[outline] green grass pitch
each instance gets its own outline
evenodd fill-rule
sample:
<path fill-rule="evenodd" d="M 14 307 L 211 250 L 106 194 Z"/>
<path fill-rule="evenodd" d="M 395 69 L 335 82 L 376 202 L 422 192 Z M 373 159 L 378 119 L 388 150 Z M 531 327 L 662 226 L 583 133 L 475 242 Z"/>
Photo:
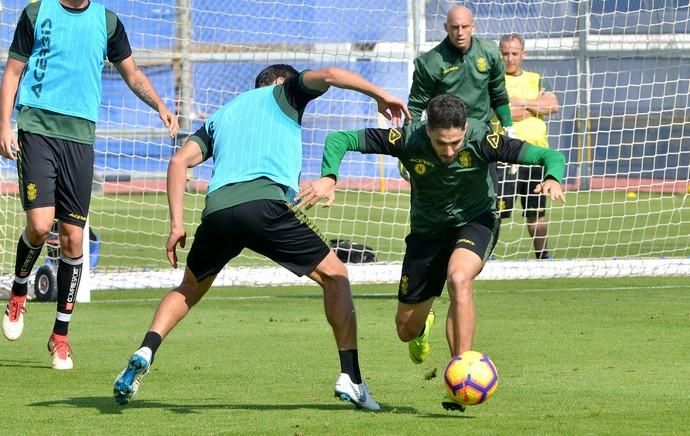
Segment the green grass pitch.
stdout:
<path fill-rule="evenodd" d="M 396 304 L 393 285 L 358 286 L 354 289 L 359 328 L 358 337 L 362 369 L 374 395 L 384 409 L 379 413 L 359 411 L 333 397 L 332 390 L 339 368 L 332 334 L 324 316 L 318 287 L 213 288 L 163 344 L 138 396 L 127 406 L 118 406 L 112 399 L 112 381 L 141 340 L 163 291 L 101 291 L 92 293 L 94 302 L 77 306 L 70 330 L 76 369 L 64 372 L 50 370 L 46 344 L 55 310 L 54 304 L 29 303 L 24 334 L 17 342 L 0 341 L 0 391 L 2 395 L 2 434 L 167 434 L 317 435 L 574 434 L 686 434 L 690 424 L 690 368 L 686 344 L 690 343 L 690 315 L 687 278 L 636 279 L 479 281 L 475 291 L 479 322 L 474 348 L 492 356 L 501 377 L 497 392 L 487 403 L 469 408 L 464 414 L 445 412 L 439 404 L 443 391 L 440 375 L 449 358 L 442 326 L 449 300 L 444 296 L 434 305 L 441 318 L 431 333 L 432 356 L 422 366 L 410 363 L 405 344 L 398 342 L 393 321 Z"/>
<path fill-rule="evenodd" d="M 556 259 L 635 257 L 642 253 L 647 257 L 687 257 L 690 244 L 690 194 L 640 193 L 635 201 L 627 200 L 625 192 L 593 191 L 589 192 L 568 192 L 566 205 L 555 204 L 549 208 L 549 245 L 551 253 Z M 99 268 L 111 270 L 115 268 L 168 268 L 164 247 L 169 229 L 167 201 L 164 194 L 133 193 L 119 196 L 106 195 L 92 198 L 90 222 L 102 241 Z M 338 191 L 335 205 L 329 209 L 318 207 L 307 212 L 327 238 L 341 238 L 363 243 L 373 248 L 379 261 L 401 261 L 404 250 L 404 238 L 408 231 L 407 221 L 410 193 L 382 193 L 352 190 Z M 503 221 L 499 242 L 494 253 L 498 259 L 507 260 L 533 259 L 530 242 L 519 207 L 512 217 Z M 17 225 L 4 228 L 5 233 L 0 240 L 0 270 L 9 274 L 13 271 L 16 240 L 25 222 L 18 199 L 6 215 L 19 217 L 11 221 Z M 203 194 L 185 195 L 185 223 L 189 239 L 194 235 L 204 203 Z M 273 265 L 270 261 L 244 253 L 233 261 L 233 265 Z M 180 258 L 185 259 L 187 250 L 181 249 Z"/>

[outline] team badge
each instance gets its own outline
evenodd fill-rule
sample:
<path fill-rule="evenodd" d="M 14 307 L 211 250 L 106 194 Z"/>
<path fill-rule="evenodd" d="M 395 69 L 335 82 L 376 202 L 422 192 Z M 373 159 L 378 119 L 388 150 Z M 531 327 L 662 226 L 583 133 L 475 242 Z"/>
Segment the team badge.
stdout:
<path fill-rule="evenodd" d="M 476 66 L 477 70 L 481 73 L 486 73 L 488 70 L 488 64 L 487 60 L 483 57 L 481 57 L 476 60 Z"/>
<path fill-rule="evenodd" d="M 424 175 L 427 169 L 425 164 L 421 163 L 417 163 L 414 167 L 415 172 L 419 175 Z"/>
<path fill-rule="evenodd" d="M 389 130 L 389 135 L 388 139 L 391 144 L 396 145 L 398 145 L 396 143 L 402 136 L 401 132 L 397 129 L 393 128 Z"/>
<path fill-rule="evenodd" d="M 505 200 L 501 199 L 498 203 L 498 209 L 501 211 L 505 210 L 507 208 L 507 204 L 506 204 Z"/>
<path fill-rule="evenodd" d="M 32 201 L 36 200 L 37 196 L 37 186 L 32 182 L 27 185 L 26 190 L 27 199 L 28 201 Z"/>
<path fill-rule="evenodd" d="M 463 151 L 458 154 L 458 162 L 461 168 L 467 168 L 472 166 L 472 156 L 470 152 L 466 150 Z"/>
<path fill-rule="evenodd" d="M 497 149 L 499 145 L 500 139 L 499 134 L 495 133 L 491 133 L 486 135 L 486 139 L 489 144 L 493 149 Z"/>
<path fill-rule="evenodd" d="M 409 280 L 407 275 L 403 275 L 401 278 L 399 288 L 401 294 L 403 295 L 407 295 L 408 293 L 408 280 Z"/>

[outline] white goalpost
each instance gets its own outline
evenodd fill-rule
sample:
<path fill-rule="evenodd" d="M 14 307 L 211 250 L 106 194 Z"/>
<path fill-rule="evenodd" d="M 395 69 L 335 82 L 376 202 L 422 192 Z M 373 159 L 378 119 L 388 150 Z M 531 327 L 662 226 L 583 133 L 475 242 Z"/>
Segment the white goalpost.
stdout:
<path fill-rule="evenodd" d="M 93 289 L 163 288 L 178 285 L 183 270 L 171 270 L 164 255 L 169 223 L 164 180 L 169 157 L 222 104 L 253 87 L 254 76 L 269 63 L 290 63 L 299 70 L 334 65 L 353 70 L 405 100 L 409 93 L 414 58 L 432 48 L 444 38 L 443 24 L 448 7 L 463 3 L 475 12 L 477 37 L 497 41 L 502 34 L 516 32 L 524 36 L 528 54 L 524 69 L 540 72 L 560 100 L 560 112 L 547 118 L 550 147 L 566 155 L 566 205 L 547 203 L 548 245 L 554 260 L 535 261 L 520 205 L 503 223 L 494 259 L 488 262 L 480 279 L 690 275 L 690 81 L 687 73 L 690 69 L 690 11 L 672 1 L 613 2 L 601 0 L 468 1 L 420 0 L 341 1 L 333 0 L 107 0 L 106 7 L 116 12 L 126 27 L 135 58 L 169 106 L 178 111 L 183 134 L 172 142 L 154 112 L 136 98 L 110 65 L 104 70 L 102 105 L 97 130 L 95 176 L 89 223 L 98 240 L 84 248 L 91 251 L 79 296 L 87 302 Z M 397 159 L 351 153 L 342 164 L 336 206 L 316 209 L 308 213 L 327 237 L 364 244 L 376 254 L 376 262 L 348 265 L 353 283 L 398 282 L 408 228 L 409 184 L 398 175 Z M 303 120 L 303 180 L 318 178 L 323 140 L 328 132 L 381 126 L 374 103 L 365 97 L 349 91 L 333 90 L 309 105 Z M 25 222 L 18 197 L 15 163 L 0 159 L 0 284 L 7 287 L 12 280 L 16 243 Z M 218 285 L 275 285 L 307 283 L 247 250 L 219 275 Z M 211 170 L 207 163 L 189 172 L 185 220 L 189 247 L 204 204 L 204 194 Z M 0 55 L 6 60 L 16 22 L 27 1 L 3 1 L 0 10 Z"/>

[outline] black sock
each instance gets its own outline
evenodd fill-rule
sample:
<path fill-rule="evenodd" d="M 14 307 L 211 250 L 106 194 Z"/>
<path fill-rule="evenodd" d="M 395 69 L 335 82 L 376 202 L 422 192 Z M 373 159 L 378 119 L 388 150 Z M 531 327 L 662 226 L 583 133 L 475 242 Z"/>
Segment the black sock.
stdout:
<path fill-rule="evenodd" d="M 36 246 L 30 244 L 26 236 L 25 232 L 23 232 L 17 244 L 15 263 L 15 279 L 12 288 L 12 294 L 19 296 L 23 296 L 27 294 L 27 284 L 29 275 L 41 252 L 43 244 Z"/>
<path fill-rule="evenodd" d="M 550 257 L 549 252 L 546 250 L 542 250 L 544 251 L 536 252 L 535 253 L 536 258 L 540 260 L 549 259 Z"/>
<path fill-rule="evenodd" d="M 157 333 L 152 331 L 148 331 L 145 336 L 139 348 L 146 347 L 150 348 L 152 352 L 151 364 L 153 363 L 153 359 L 157 350 L 162 343 L 162 339 L 161 335 Z"/>
<path fill-rule="evenodd" d="M 67 335 L 69 324 L 76 300 L 78 290 L 81 277 L 83 262 L 83 256 L 76 258 L 70 258 L 61 256 L 58 264 L 57 281 L 58 294 L 57 301 L 57 309 L 56 318 L 53 329 L 53 332 L 60 335 Z"/>
<path fill-rule="evenodd" d="M 12 284 L 11 291 L 12 294 L 20 297 L 22 296 L 26 296 L 28 292 L 28 285 L 29 277 L 20 278 L 15 276 L 15 278 Z"/>
<path fill-rule="evenodd" d="M 353 383 L 358 384 L 362 383 L 362 380 L 358 360 L 358 352 L 356 348 L 351 350 L 340 350 L 339 355 L 341 367 L 341 372 L 349 375 Z"/>

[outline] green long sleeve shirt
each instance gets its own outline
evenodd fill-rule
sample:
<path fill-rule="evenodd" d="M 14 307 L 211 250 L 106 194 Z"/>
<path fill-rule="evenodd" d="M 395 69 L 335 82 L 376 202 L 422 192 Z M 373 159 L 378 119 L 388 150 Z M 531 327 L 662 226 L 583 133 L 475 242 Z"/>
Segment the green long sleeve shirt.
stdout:
<path fill-rule="evenodd" d="M 496 43 L 472 37 L 471 49 L 464 53 L 453 45 L 447 37 L 431 50 L 415 59 L 414 64 L 415 69 L 409 97 L 408 107 L 414 121 L 419 120 L 430 99 L 438 95 L 446 93 L 454 95 L 462 99 L 466 106 L 468 118 L 474 118 L 488 124 L 496 111 L 502 126 L 512 126 L 509 105 L 509 99 L 505 84 L 505 66 Z"/>
<path fill-rule="evenodd" d="M 426 122 L 416 122 L 401 128 L 381 129 L 369 128 L 357 131 L 333 132 L 327 136 L 323 155 L 321 175 L 337 177 L 340 164 L 347 151 L 388 155 L 398 157 L 410 174 L 411 192 L 410 220 L 412 233 L 432 234 L 445 229 L 463 226 L 481 214 L 497 210 L 497 197 L 489 170 L 489 165 L 497 161 L 530 165 L 544 165 L 546 177 L 562 182 L 565 166 L 565 157 L 560 153 L 494 133 L 481 121 L 469 119 L 465 140 L 452 164 L 444 164 L 437 156 L 426 133 Z"/>

